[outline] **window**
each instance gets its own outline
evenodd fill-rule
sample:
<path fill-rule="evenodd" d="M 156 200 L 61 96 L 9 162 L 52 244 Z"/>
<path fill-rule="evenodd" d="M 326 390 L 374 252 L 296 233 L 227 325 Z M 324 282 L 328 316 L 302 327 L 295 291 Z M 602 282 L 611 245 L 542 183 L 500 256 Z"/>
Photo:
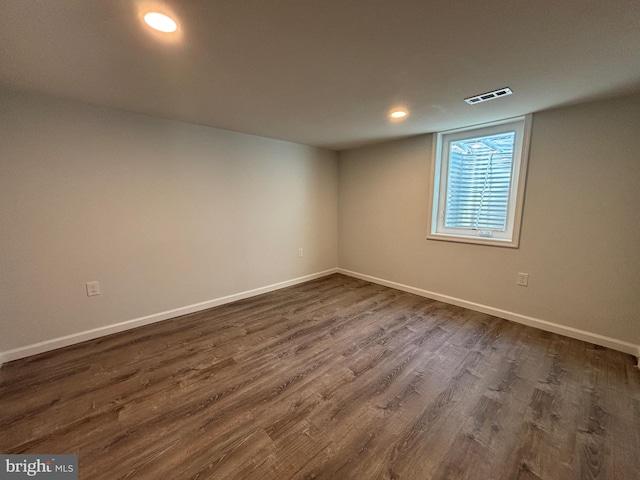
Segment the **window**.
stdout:
<path fill-rule="evenodd" d="M 434 161 L 432 171 L 432 182 L 433 188 L 431 216 L 428 238 L 432 239 L 513 247 L 518 247 L 527 167 L 530 124 L 530 115 L 479 126 L 438 133 L 434 147 Z"/>

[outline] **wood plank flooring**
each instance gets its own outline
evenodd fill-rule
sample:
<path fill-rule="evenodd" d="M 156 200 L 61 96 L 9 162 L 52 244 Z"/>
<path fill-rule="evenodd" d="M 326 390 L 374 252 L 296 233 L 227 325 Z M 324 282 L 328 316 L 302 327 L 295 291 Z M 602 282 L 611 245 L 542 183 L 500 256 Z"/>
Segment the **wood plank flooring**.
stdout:
<path fill-rule="evenodd" d="M 632 356 L 340 275 L 332 276 L 216 308 L 6 364 L 0 371 L 0 453 L 78 453 L 81 479 L 279 479 L 379 479 L 392 480 L 453 479 L 640 479 L 640 373 Z"/>

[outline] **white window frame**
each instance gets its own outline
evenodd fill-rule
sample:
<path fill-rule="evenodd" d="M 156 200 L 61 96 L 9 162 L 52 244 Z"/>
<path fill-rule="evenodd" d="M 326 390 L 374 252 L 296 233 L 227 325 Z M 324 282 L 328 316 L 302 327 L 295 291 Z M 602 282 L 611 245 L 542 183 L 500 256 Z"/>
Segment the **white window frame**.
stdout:
<path fill-rule="evenodd" d="M 439 240 L 515 248 L 519 247 L 521 224 L 524 200 L 529 152 L 531 124 L 531 114 L 524 116 L 437 133 L 433 145 L 433 159 L 431 171 L 431 187 L 428 230 L 427 238 L 431 240 Z M 505 231 L 486 229 L 478 230 L 449 228 L 444 226 L 444 217 L 448 179 L 448 150 L 450 142 L 453 141 L 507 132 L 516 131 L 516 133 L 506 225 Z"/>

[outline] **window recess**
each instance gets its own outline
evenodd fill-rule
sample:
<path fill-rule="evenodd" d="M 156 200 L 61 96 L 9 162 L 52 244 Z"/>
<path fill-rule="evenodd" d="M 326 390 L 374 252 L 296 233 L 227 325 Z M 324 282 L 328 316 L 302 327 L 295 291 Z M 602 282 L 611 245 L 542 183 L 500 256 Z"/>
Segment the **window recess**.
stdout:
<path fill-rule="evenodd" d="M 434 148 L 434 160 L 432 170 L 431 218 L 429 224 L 428 238 L 433 239 L 514 247 L 518 247 L 527 168 L 530 125 L 530 115 L 489 124 L 437 133 Z"/>

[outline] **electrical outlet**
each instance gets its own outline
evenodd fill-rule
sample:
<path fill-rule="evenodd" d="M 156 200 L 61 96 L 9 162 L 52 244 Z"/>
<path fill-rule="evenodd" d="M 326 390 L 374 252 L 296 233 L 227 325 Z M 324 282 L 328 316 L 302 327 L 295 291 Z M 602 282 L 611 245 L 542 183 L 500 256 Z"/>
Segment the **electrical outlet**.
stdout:
<path fill-rule="evenodd" d="M 517 285 L 520 286 L 526 287 L 528 286 L 529 274 L 527 273 L 518 273 L 517 280 Z"/>
<path fill-rule="evenodd" d="M 298 251 L 298 257 L 301 258 L 303 257 L 303 248 L 299 248 Z"/>
<path fill-rule="evenodd" d="M 86 288 L 87 296 L 93 296 L 100 295 L 100 286 L 98 281 L 93 281 L 91 282 L 87 282 L 86 284 Z"/>

